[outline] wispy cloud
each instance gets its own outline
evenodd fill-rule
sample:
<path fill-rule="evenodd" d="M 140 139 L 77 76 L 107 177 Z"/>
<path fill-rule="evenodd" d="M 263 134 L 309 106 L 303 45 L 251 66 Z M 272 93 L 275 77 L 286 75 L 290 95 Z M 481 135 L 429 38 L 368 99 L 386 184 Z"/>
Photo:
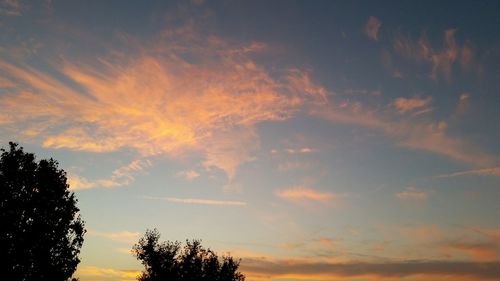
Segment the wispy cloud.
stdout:
<path fill-rule="evenodd" d="M 113 171 L 110 178 L 104 179 L 90 180 L 84 177 L 71 173 L 68 178 L 68 182 L 71 190 L 79 190 L 96 188 L 100 187 L 107 188 L 126 186 L 130 184 L 134 181 L 137 174 L 143 173 L 145 169 L 151 166 L 153 164 L 148 160 L 135 160 L 126 165 L 121 167 Z"/>
<path fill-rule="evenodd" d="M 500 245 L 492 241 L 483 242 L 481 241 L 472 242 L 464 241 L 453 241 L 444 245 L 444 248 L 455 251 L 463 252 L 470 256 L 476 260 L 483 261 L 497 261 L 499 257 L 500 249 Z"/>
<path fill-rule="evenodd" d="M 373 16 L 370 16 L 365 26 L 365 34 L 370 38 L 374 40 L 378 40 L 378 36 L 379 30 L 382 25 L 382 22 L 377 18 Z"/>
<path fill-rule="evenodd" d="M 40 142 L 46 147 L 98 152 L 114 151 L 125 148 L 132 148 L 145 157 L 162 154 L 174 157 L 184 153 L 200 152 L 206 157 L 202 164 L 207 168 L 221 168 L 231 180 L 235 175 L 237 168 L 241 163 L 254 160 L 252 153 L 259 148 L 259 138 L 255 131 L 256 124 L 266 121 L 276 121 L 289 119 L 305 105 L 325 102 L 325 89 L 314 84 L 306 71 L 295 69 L 281 69 L 275 73 L 252 60 L 251 55 L 262 51 L 266 46 L 258 43 L 240 44 L 227 43 L 221 38 L 166 33 L 148 49 L 142 49 L 127 58 L 110 56 L 87 64 L 83 64 L 67 59 L 60 64 L 54 63 L 54 67 L 59 73 L 53 75 L 23 63 L 14 64 L 0 60 L 0 72 L 5 80 L 11 85 L 0 99 L 2 110 L 0 120 L 5 128 L 19 139 L 28 139 L 32 142 Z M 183 57 L 195 58 L 196 63 L 191 63 Z"/>
<path fill-rule="evenodd" d="M 200 175 L 197 171 L 193 170 L 186 170 L 184 171 L 180 171 L 175 174 L 177 175 L 175 176 L 184 178 L 188 180 L 192 180 L 200 176 Z"/>
<path fill-rule="evenodd" d="M 138 232 L 123 231 L 113 232 L 103 232 L 90 229 L 88 229 L 87 232 L 88 235 L 98 237 L 105 238 L 114 241 L 124 243 L 133 244 L 137 242 L 138 241 L 141 234 Z"/>
<path fill-rule="evenodd" d="M 419 63 L 427 63 L 431 65 L 431 72 L 430 77 L 435 80 L 443 76 L 447 81 L 451 81 L 453 66 L 459 59 L 459 57 L 464 48 L 458 45 L 455 39 L 455 34 L 458 29 L 449 29 L 444 32 L 443 39 L 444 43 L 442 48 L 435 48 L 429 41 L 425 33 L 424 32 L 416 42 L 408 35 L 399 34 L 395 37 L 393 46 L 396 52 L 405 57 Z M 462 55 L 464 56 L 464 64 L 467 64 L 467 59 L 473 55 L 467 53 Z M 466 52 L 471 52 L 471 49 L 466 49 Z"/>
<path fill-rule="evenodd" d="M 106 280 L 113 281 L 111 280 L 132 281 L 137 280 L 137 278 L 141 272 L 137 270 L 123 270 L 110 268 L 106 268 L 94 266 L 87 265 L 79 266 L 75 274 L 77 276 L 85 280 L 92 281 L 108 281 Z"/>
<path fill-rule="evenodd" d="M 226 206 L 246 206 L 247 204 L 248 203 L 242 201 L 226 200 L 215 200 L 211 199 L 193 198 L 186 198 L 164 197 L 158 197 L 146 196 L 143 198 L 150 200 L 158 200 L 182 204 L 207 205 Z"/>
<path fill-rule="evenodd" d="M 302 186 L 293 187 L 275 191 L 275 195 L 283 199 L 295 202 L 311 201 L 324 202 L 328 202 L 336 198 L 335 194 L 331 192 L 318 191 L 314 189 L 307 187 Z"/>
<path fill-rule="evenodd" d="M 347 124 L 354 125 L 378 131 L 390 137 L 400 146 L 415 149 L 427 151 L 447 157 L 456 161 L 467 163 L 481 167 L 490 165 L 496 161 L 494 156 L 484 152 L 479 148 L 468 142 L 457 137 L 452 137 L 447 134 L 448 123 L 444 121 L 429 121 L 417 120 L 411 117 L 402 119 L 393 115 L 375 110 L 372 107 L 363 105 L 357 102 L 351 102 L 346 104 L 336 105 L 332 102 L 330 105 L 314 109 L 311 114 L 319 116 L 335 123 Z"/>
<path fill-rule="evenodd" d="M 486 280 L 496 280 L 500 278 L 500 262 L 484 262 L 436 261 L 420 260 L 378 263 L 360 262 L 340 263 L 320 261 L 310 261 L 287 259 L 270 259 L 244 258 L 242 264 L 242 270 L 249 276 L 257 278 L 282 279 L 290 278 L 297 279 L 351 279 L 359 276 L 365 280 L 375 280 L 398 279 L 409 277 L 414 278 L 411 280 L 429 280 L 429 278 L 437 278 L 440 280 L 467 280 L 471 281 Z"/>
<path fill-rule="evenodd" d="M 313 152 L 313 149 L 309 147 L 301 147 L 303 148 L 298 148 L 296 149 L 292 148 L 286 149 L 286 152 L 290 154 L 303 153 L 308 153 Z"/>
<path fill-rule="evenodd" d="M 414 187 L 409 187 L 405 190 L 394 194 L 396 197 L 401 200 L 405 200 L 422 201 L 426 200 L 428 197 L 428 192 L 417 189 Z"/>
<path fill-rule="evenodd" d="M 401 113 L 405 113 L 413 111 L 418 109 L 421 110 L 426 107 L 431 103 L 432 99 L 431 97 L 423 98 L 407 98 L 399 97 L 401 98 L 396 98 L 393 103 L 393 104 L 397 111 Z"/>
<path fill-rule="evenodd" d="M 20 0 L 1 0 L 0 3 L 0 15 L 13 16 L 17 16 L 21 15 L 22 9 L 22 5 Z"/>
<path fill-rule="evenodd" d="M 470 176 L 500 176 L 500 167 L 493 167 L 489 168 L 481 169 L 462 171 L 453 173 L 445 174 L 437 176 L 437 178 L 449 178 L 453 177 Z"/>

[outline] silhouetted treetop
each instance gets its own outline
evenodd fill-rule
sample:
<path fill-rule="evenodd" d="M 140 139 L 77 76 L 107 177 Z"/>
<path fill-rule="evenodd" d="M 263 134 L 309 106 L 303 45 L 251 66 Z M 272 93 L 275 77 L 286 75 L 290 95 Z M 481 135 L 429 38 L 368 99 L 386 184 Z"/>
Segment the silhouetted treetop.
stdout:
<path fill-rule="evenodd" d="M 145 234 L 133 248 L 133 252 L 137 259 L 141 261 L 145 268 L 138 280 L 143 281 L 245 281 L 244 275 L 237 271 L 239 266 L 239 261 L 235 261 L 231 256 L 224 256 L 220 259 L 212 250 L 203 248 L 199 240 L 187 241 L 183 248 L 179 242 L 160 242 L 160 233 L 156 230 L 148 230 Z"/>
<path fill-rule="evenodd" d="M 85 233 L 84 224 L 79 215 L 74 194 L 68 190 L 66 174 L 63 170 L 58 168 L 58 162 L 52 159 L 36 162 L 34 154 L 24 152 L 23 148 L 10 141 L 8 150 L 1 148 L 0 170 L 0 254 L 2 261 L 0 265 L 0 271 L 6 280 L 41 281 L 39 280 L 65 281 L 70 279 L 80 261 L 78 257 Z"/>

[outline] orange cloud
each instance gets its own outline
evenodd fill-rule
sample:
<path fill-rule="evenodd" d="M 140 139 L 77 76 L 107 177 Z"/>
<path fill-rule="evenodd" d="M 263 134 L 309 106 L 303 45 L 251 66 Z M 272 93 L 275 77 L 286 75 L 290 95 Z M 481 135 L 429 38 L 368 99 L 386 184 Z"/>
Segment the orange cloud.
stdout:
<path fill-rule="evenodd" d="M 474 170 L 470 170 L 440 175 L 436 177 L 440 178 L 449 178 L 453 177 L 470 176 L 500 176 L 500 167 L 490 167 L 492 168 L 478 169 Z"/>
<path fill-rule="evenodd" d="M 445 248 L 456 251 L 463 252 L 470 256 L 476 260 L 485 261 L 493 261 L 498 260 L 498 251 L 499 247 L 498 243 L 490 242 L 473 242 L 475 243 L 468 242 L 461 242 L 451 242 L 446 245 L 445 244 Z"/>
<path fill-rule="evenodd" d="M 72 173 L 70 173 L 68 177 L 68 181 L 71 190 L 79 190 L 95 188 L 99 187 L 110 188 L 123 186 L 127 186 L 134 181 L 137 174 L 141 173 L 147 168 L 153 164 L 148 160 L 135 160 L 125 166 L 119 168 L 113 171 L 111 177 L 107 179 L 90 180 Z"/>
<path fill-rule="evenodd" d="M 191 180 L 196 178 L 200 176 L 201 175 L 197 172 L 193 170 L 188 170 L 186 171 L 180 171 L 176 173 L 177 178 L 178 177 L 182 177 L 186 179 Z"/>
<path fill-rule="evenodd" d="M 497 280 L 500 276 L 500 263 L 496 262 L 462 262 L 458 261 L 454 262 L 440 261 L 409 261 L 378 263 L 358 262 L 341 263 L 286 259 L 275 259 L 271 260 L 263 258 L 259 259 L 251 258 L 244 258 L 241 266 L 243 271 L 249 278 L 262 279 L 280 279 L 289 278 L 307 280 L 307 279 L 324 280 L 347 280 L 355 278 L 363 278 L 363 280 L 404 280 L 408 278 L 420 280 L 428 280 L 431 278 L 437 278 L 440 280 L 466 280 L 470 281 L 489 280 Z"/>
<path fill-rule="evenodd" d="M 377 18 L 373 16 L 370 16 L 365 26 L 365 34 L 370 38 L 374 40 L 378 40 L 378 36 L 379 30 L 382 24 L 381 21 Z"/>
<path fill-rule="evenodd" d="M 103 232 L 90 229 L 88 229 L 87 232 L 88 235 L 92 236 L 105 238 L 114 241 L 124 243 L 132 244 L 136 243 L 139 239 L 140 233 L 138 232 L 123 231 L 115 232 Z"/>
<path fill-rule="evenodd" d="M 17 16 L 21 15 L 21 14 L 23 7 L 20 0 L 2 0 L 4 1 L 0 1 L 0 15 L 13 16 Z"/>
<path fill-rule="evenodd" d="M 415 61 L 419 63 L 424 62 L 431 65 L 431 73 L 430 77 L 435 80 L 442 75 L 447 81 L 451 81 L 453 65 L 459 58 L 462 48 L 456 43 L 455 38 L 456 29 L 449 29 L 444 32 L 444 47 L 440 50 L 435 49 L 429 42 L 424 32 L 416 43 L 408 36 L 404 36 L 400 34 L 395 38 L 393 46 L 396 52 L 407 58 Z M 470 54 L 464 54 L 465 58 L 462 61 L 466 61 Z"/>
<path fill-rule="evenodd" d="M 396 193 L 395 195 L 398 199 L 403 200 L 410 200 L 423 201 L 427 199 L 428 195 L 428 193 L 424 191 L 421 191 L 413 187 L 408 187 L 407 190 Z"/>
<path fill-rule="evenodd" d="M 306 187 L 300 186 L 289 188 L 287 189 L 279 190 L 274 193 L 279 197 L 288 200 L 298 202 L 304 201 L 308 201 L 327 202 L 332 200 L 336 197 L 334 193 L 328 192 L 323 192 L 319 191 Z"/>
<path fill-rule="evenodd" d="M 160 154 L 165 154 L 173 157 L 190 152 L 202 152 L 205 157 L 203 164 L 207 169 L 215 167 L 224 171 L 230 180 L 235 176 L 237 168 L 241 163 L 253 160 L 252 153 L 259 148 L 258 136 L 255 132 L 255 124 L 266 121 L 276 121 L 289 119 L 305 105 L 325 102 L 326 90 L 313 84 L 307 72 L 295 69 L 280 71 L 279 77 L 253 61 L 249 55 L 266 47 L 262 44 L 252 43 L 246 46 L 234 46 L 218 38 L 201 39 L 196 35 L 193 40 L 188 33 L 178 40 L 167 34 L 162 34 L 161 44 L 150 46 L 155 52 L 143 50 L 127 57 L 100 59 L 91 64 L 82 64 L 67 60 L 53 67 L 76 87 L 38 69 L 20 63 L 16 65 L 0 60 L 0 71 L 7 82 L 13 85 L 0 99 L 0 107 L 4 110 L 0 116 L 0 122 L 10 129 L 9 133 L 32 142 L 40 142 L 46 147 L 97 152 L 115 151 L 124 148 L 132 148 L 144 157 Z M 196 58 L 198 63 L 191 63 L 181 58 L 188 54 Z M 184 41 L 196 40 L 186 47 Z"/>
<path fill-rule="evenodd" d="M 402 97 L 394 100 L 393 104 L 397 111 L 401 113 L 404 113 L 416 110 L 417 109 L 421 109 L 429 105 L 433 98 L 429 97 L 428 97 L 424 99 L 420 98 L 402 98 Z"/>
<path fill-rule="evenodd" d="M 122 270 L 110 268 L 105 268 L 94 266 L 86 265 L 82 265 L 84 266 L 79 266 L 75 274 L 77 276 L 83 280 L 94 281 L 105 281 L 109 280 L 109 281 L 113 280 L 114 281 L 118 280 L 123 281 L 133 281 L 137 280 L 137 277 L 142 273 L 138 270 Z"/>
<path fill-rule="evenodd" d="M 145 199 L 154 200 L 161 200 L 170 202 L 174 203 L 187 204 L 204 205 L 233 206 L 243 206 L 247 205 L 247 203 L 242 201 L 224 200 L 201 199 L 199 198 L 185 198 L 163 197 L 156 197 L 146 196 Z"/>
<path fill-rule="evenodd" d="M 333 103 L 313 109 L 310 113 L 335 123 L 339 123 L 355 125 L 379 131 L 394 139 L 398 145 L 405 147 L 427 151 L 445 156 L 454 160 L 479 166 L 487 166 L 496 162 L 495 157 L 482 151 L 478 148 L 460 138 L 448 136 L 446 132 L 448 125 L 446 121 L 433 122 L 417 120 L 409 118 L 401 119 L 400 117 L 396 118 L 390 114 L 385 114 L 358 103 L 347 102 L 338 105 Z"/>

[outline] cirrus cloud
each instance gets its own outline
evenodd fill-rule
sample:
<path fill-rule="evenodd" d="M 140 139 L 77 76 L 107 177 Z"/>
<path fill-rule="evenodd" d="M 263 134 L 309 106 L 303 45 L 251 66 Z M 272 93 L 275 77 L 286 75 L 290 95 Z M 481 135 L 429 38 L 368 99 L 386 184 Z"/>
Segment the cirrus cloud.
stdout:
<path fill-rule="evenodd" d="M 223 169 L 230 181 L 235 175 L 239 164 L 254 160 L 252 153 L 259 148 L 259 138 L 255 130 L 255 125 L 265 121 L 277 121 L 289 119 L 305 105 L 325 102 L 326 90 L 312 82 L 307 72 L 296 69 L 284 69 L 274 72 L 255 62 L 250 56 L 267 48 L 264 44 L 250 42 L 246 45 L 229 43 L 220 38 L 203 38 L 166 32 L 158 42 L 152 43 L 151 51 L 143 48 L 125 58 L 119 57 L 100 58 L 92 63 L 81 64 L 76 60 L 64 59 L 60 64 L 54 64 L 56 74 L 19 62 L 15 63 L 0 60 L 0 72 L 4 77 L 0 82 L 5 94 L 0 97 L 2 130 L 18 138 L 40 143 L 45 147 L 96 152 L 108 152 L 128 148 L 135 150 L 140 156 L 165 155 L 173 157 L 192 152 L 200 152 L 205 156 L 202 164 L 206 169 L 214 168 Z"/>

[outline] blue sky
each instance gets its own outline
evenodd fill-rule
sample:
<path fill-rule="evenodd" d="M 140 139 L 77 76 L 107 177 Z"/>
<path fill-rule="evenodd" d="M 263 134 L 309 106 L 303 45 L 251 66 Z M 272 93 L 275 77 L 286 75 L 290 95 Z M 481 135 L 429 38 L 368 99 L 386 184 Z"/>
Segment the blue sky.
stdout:
<path fill-rule="evenodd" d="M 499 120 L 500 38 L 500 2 L 496 1 L 222 1 L 0 1 L 0 141 L 4 146 L 13 139 L 40 158 L 54 157 L 67 172 L 70 185 L 77 197 L 88 230 L 77 275 L 82 280 L 133 280 L 141 268 L 129 250 L 147 228 L 156 228 L 169 240 L 201 239 L 207 247 L 242 258 L 241 268 L 249 280 L 495 280 L 500 277 L 499 181 L 500 177 Z"/>

